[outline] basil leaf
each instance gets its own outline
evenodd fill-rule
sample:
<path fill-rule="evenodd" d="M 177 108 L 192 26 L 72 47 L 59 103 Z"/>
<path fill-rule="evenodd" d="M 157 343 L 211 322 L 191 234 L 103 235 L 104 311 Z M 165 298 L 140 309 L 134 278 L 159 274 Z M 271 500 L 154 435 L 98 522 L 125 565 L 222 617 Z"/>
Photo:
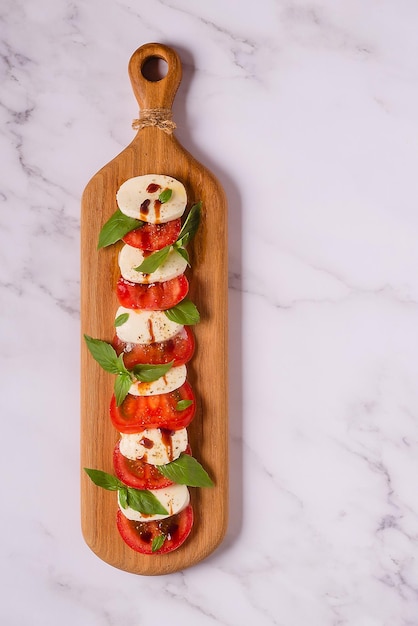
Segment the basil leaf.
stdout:
<path fill-rule="evenodd" d="M 174 360 L 166 364 L 159 365 L 143 364 L 139 364 L 133 367 L 132 371 L 136 378 L 142 382 L 150 382 L 154 381 L 163 376 L 171 369 L 174 363 Z"/>
<path fill-rule="evenodd" d="M 182 246 L 187 244 L 190 240 L 195 234 L 198 228 L 200 222 L 202 201 L 199 201 L 198 203 L 192 206 L 180 232 L 179 236 L 177 240 Z"/>
<path fill-rule="evenodd" d="M 189 300 L 184 299 L 180 303 L 173 307 L 164 311 L 166 315 L 170 320 L 178 323 L 184 325 L 192 325 L 197 324 L 200 320 L 200 316 L 198 311 L 195 305 Z"/>
<path fill-rule="evenodd" d="M 159 196 L 159 200 L 162 204 L 165 203 L 170 200 L 170 199 L 172 195 L 172 189 L 168 188 L 167 188 L 163 190 Z"/>
<path fill-rule="evenodd" d="M 174 249 L 186 262 L 190 268 L 189 255 L 186 249 L 183 247 L 175 245 L 174 248 Z"/>
<path fill-rule="evenodd" d="M 178 238 L 173 248 L 186 260 L 189 266 L 190 264 L 187 252 L 182 250 L 196 232 L 200 222 L 200 211 L 202 203 L 201 201 L 192 207 L 181 230 Z M 173 246 L 166 246 L 145 258 L 143 262 L 134 270 L 147 274 L 153 273 L 156 269 L 162 265 L 167 258 Z M 170 190 L 164 190 L 160 195 L 160 201 L 165 192 Z"/>
<path fill-rule="evenodd" d="M 120 489 L 124 488 L 123 483 L 114 476 L 103 471 L 89 468 L 83 468 L 93 482 L 98 486 L 111 491 L 116 491 Z"/>
<path fill-rule="evenodd" d="M 168 512 L 162 505 L 155 495 L 149 491 L 145 490 L 140 490 L 129 487 L 127 489 L 127 500 L 128 506 L 135 510 L 145 514 L 168 514 Z"/>
<path fill-rule="evenodd" d="M 194 487 L 211 487 L 214 483 L 199 462 L 193 457 L 187 454 L 181 454 L 179 458 L 165 465 L 157 466 L 158 470 L 162 475 L 176 483 Z"/>
<path fill-rule="evenodd" d="M 114 389 L 115 397 L 118 408 L 122 403 L 126 397 L 128 393 L 132 383 L 131 377 L 130 377 L 129 373 L 123 373 L 118 375 L 116 379 L 115 378 Z"/>
<path fill-rule="evenodd" d="M 117 317 L 114 322 L 114 326 L 117 327 L 118 327 L 124 324 L 129 318 L 129 313 L 123 313 Z"/>
<path fill-rule="evenodd" d="M 168 512 L 161 504 L 159 500 L 149 491 L 145 490 L 140 490 L 128 487 L 116 477 L 103 471 L 94 469 L 84 468 L 87 474 L 96 485 L 108 490 L 119 492 L 119 500 L 123 508 L 130 507 L 133 509 L 145 514 L 167 514 Z"/>
<path fill-rule="evenodd" d="M 176 406 L 176 410 L 179 411 L 185 410 L 187 408 L 193 404 L 193 400 L 189 400 L 185 399 L 177 402 Z"/>
<path fill-rule="evenodd" d="M 147 257 L 144 260 L 138 267 L 134 268 L 136 271 L 141 272 L 147 274 L 153 273 L 156 269 L 162 265 L 167 258 L 171 250 L 171 246 L 167 246 L 151 254 Z"/>
<path fill-rule="evenodd" d="M 127 500 L 128 502 L 128 492 L 126 487 L 119 489 L 118 494 L 119 498 L 119 502 L 122 508 L 126 509 L 128 505 Z"/>
<path fill-rule="evenodd" d="M 88 348 L 93 357 L 105 371 L 114 374 L 119 374 L 127 372 L 122 359 L 118 357 L 112 346 L 106 342 L 101 340 L 92 338 L 87 335 L 83 335 Z"/>
<path fill-rule="evenodd" d="M 132 218 L 125 215 L 118 209 L 103 226 L 99 235 L 98 249 L 105 247 L 117 242 L 119 240 L 129 232 L 144 225 L 143 221 Z"/>
<path fill-rule="evenodd" d="M 166 539 L 166 537 L 163 533 L 162 535 L 155 536 L 152 541 L 151 549 L 153 553 L 154 552 L 158 551 L 163 545 Z"/>
<path fill-rule="evenodd" d="M 180 239 L 180 237 L 174 244 L 180 247 L 186 247 L 189 242 L 190 238 L 190 234 L 187 233 L 185 236 Z"/>

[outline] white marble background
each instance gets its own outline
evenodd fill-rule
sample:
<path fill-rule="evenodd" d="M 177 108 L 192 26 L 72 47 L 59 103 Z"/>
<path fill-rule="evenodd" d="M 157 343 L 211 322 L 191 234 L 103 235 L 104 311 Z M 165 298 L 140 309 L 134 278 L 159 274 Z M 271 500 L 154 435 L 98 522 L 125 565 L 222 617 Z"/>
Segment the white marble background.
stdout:
<path fill-rule="evenodd" d="M 153 626 L 162 624 L 204 626 L 418 626 L 418 247 L 418 3 L 413 0 L 262 0 L 194 2 L 190 0 L 109 1 L 91 0 L 3 0 L 1 4 L 1 171 L 0 253 L 2 422 L 1 471 L 1 623 L 7 626 Z M 83 543 L 79 521 L 79 204 L 86 181 L 131 141 L 130 120 L 138 114 L 127 75 L 128 58 L 137 47 L 152 40 L 174 46 L 184 61 L 184 80 L 174 108 L 180 142 L 220 177 L 230 202 L 230 310 L 234 320 L 230 334 L 231 404 L 231 522 L 226 540 L 216 553 L 193 569 L 165 577 L 147 578 L 121 572 L 101 562 Z"/>

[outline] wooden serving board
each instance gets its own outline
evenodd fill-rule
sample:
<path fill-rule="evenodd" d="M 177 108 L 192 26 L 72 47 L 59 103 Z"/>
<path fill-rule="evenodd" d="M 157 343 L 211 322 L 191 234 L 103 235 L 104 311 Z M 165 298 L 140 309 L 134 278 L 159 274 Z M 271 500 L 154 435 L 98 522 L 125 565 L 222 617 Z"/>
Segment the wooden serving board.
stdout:
<path fill-rule="evenodd" d="M 114 319 L 118 304 L 115 293 L 115 286 L 119 273 L 117 262 L 120 243 L 97 251 L 98 238 L 101 227 L 117 209 L 115 195 L 121 184 L 131 177 L 152 173 L 169 175 L 183 182 L 188 195 L 187 210 L 197 201 L 202 200 L 202 218 L 198 232 L 188 248 L 192 267 L 187 270 L 190 286 L 189 298 L 198 306 L 202 321 L 193 328 L 196 340 L 196 351 L 188 366 L 188 378 L 197 397 L 196 416 L 188 428 L 193 455 L 208 471 L 215 483 L 213 488 L 190 488 L 195 521 L 191 535 L 179 549 L 166 555 L 142 555 L 129 548 L 120 537 L 116 526 L 117 498 L 115 493 L 95 486 L 81 468 L 81 501 L 82 529 L 86 543 L 102 560 L 116 567 L 136 574 L 157 575 L 175 572 L 197 563 L 211 553 L 223 539 L 227 524 L 228 485 L 227 374 L 227 216 L 225 195 L 217 179 L 184 149 L 174 136 L 155 126 L 139 129 L 130 145 L 92 177 L 83 194 L 81 212 L 81 331 L 93 337 L 111 342 L 114 334 Z M 120 434 L 112 426 L 109 416 L 109 406 L 115 377 L 105 372 L 93 359 L 82 340 L 81 353 L 81 467 L 96 468 L 113 474 L 112 453 Z M 142 46 L 133 55 L 129 64 L 129 73 L 134 93 L 141 110 L 160 108 L 170 110 L 181 79 L 181 63 L 177 54 L 170 48 L 155 43 Z M 162 59 L 167 62 L 168 71 L 165 77 L 154 82 L 143 75 L 143 67 L 151 59 Z"/>

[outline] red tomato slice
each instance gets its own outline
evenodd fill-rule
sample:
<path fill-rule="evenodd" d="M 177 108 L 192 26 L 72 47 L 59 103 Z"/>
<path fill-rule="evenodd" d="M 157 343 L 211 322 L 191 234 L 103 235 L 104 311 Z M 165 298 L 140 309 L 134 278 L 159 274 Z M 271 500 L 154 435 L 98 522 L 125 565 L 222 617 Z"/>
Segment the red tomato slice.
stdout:
<path fill-rule="evenodd" d="M 169 309 L 179 303 L 187 295 L 189 288 L 189 284 L 187 279 L 183 274 L 168 281 L 146 284 L 139 284 L 128 281 L 121 276 L 117 283 L 116 292 L 120 305 L 126 308 L 141 309 L 149 311 Z"/>
<path fill-rule="evenodd" d="M 112 396 L 110 407 L 110 417 L 113 425 L 119 432 L 127 434 L 137 433 L 149 428 L 160 428 L 168 430 L 176 430 L 187 427 L 193 419 L 195 412 L 195 398 L 190 385 L 186 380 L 182 386 L 172 392 L 151 396 L 136 396 L 128 394 L 121 405 L 117 408 L 115 396 Z M 179 411 L 175 408 L 180 400 L 192 400 L 192 404 L 185 409 Z"/>
<path fill-rule="evenodd" d="M 140 459 L 134 460 L 129 459 L 120 453 L 119 441 L 114 448 L 113 457 L 113 462 L 115 474 L 124 484 L 137 489 L 149 489 L 154 490 L 169 486 L 175 483 L 167 478 L 160 473 L 155 465 L 144 462 Z M 184 453 L 191 454 L 191 449 L 189 445 Z"/>
<path fill-rule="evenodd" d="M 174 360 L 174 366 L 182 365 L 188 362 L 193 355 L 195 347 L 195 343 L 193 331 L 187 326 L 182 329 L 172 338 L 166 341 L 147 344 L 138 344 L 126 343 L 121 341 L 116 334 L 111 344 L 119 356 L 123 352 L 125 366 L 129 369 L 138 364 L 162 364 L 170 362 Z"/>
<path fill-rule="evenodd" d="M 129 547 L 138 552 L 145 554 L 161 554 L 168 553 L 180 547 L 190 534 L 193 523 L 193 510 L 190 504 L 187 507 L 177 514 L 161 520 L 155 520 L 148 522 L 140 522 L 127 519 L 119 509 L 117 513 L 117 526 L 122 539 L 127 543 Z M 159 550 L 152 552 L 152 543 L 154 538 L 164 535 L 166 538 L 162 546 Z"/>
<path fill-rule="evenodd" d="M 166 223 L 156 224 L 146 223 L 141 227 L 129 232 L 123 237 L 123 241 L 128 245 L 145 250 L 153 251 L 158 250 L 166 246 L 174 243 L 178 238 L 181 228 L 181 219 L 179 218 Z"/>

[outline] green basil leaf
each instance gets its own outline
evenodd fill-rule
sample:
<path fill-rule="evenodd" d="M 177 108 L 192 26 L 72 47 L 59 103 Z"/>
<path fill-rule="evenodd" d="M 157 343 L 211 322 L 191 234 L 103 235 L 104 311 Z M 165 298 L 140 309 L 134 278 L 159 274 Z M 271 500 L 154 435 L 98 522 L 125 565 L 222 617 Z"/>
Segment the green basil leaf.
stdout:
<path fill-rule="evenodd" d="M 133 367 L 132 371 L 136 378 L 142 382 L 152 382 L 165 375 L 172 367 L 174 363 L 174 360 L 166 364 L 159 365 L 143 364 L 139 364 Z"/>
<path fill-rule="evenodd" d="M 158 551 L 163 545 L 166 539 L 166 537 L 163 533 L 162 535 L 155 536 L 152 541 L 151 549 L 153 553 L 154 552 Z"/>
<path fill-rule="evenodd" d="M 126 397 L 128 393 L 132 383 L 131 376 L 127 373 L 123 373 L 118 375 L 116 379 L 115 378 L 114 389 L 115 397 L 118 408 L 122 403 Z"/>
<path fill-rule="evenodd" d="M 187 408 L 193 404 L 193 400 L 189 400 L 185 399 L 177 402 L 176 406 L 176 410 L 179 411 L 185 410 Z"/>
<path fill-rule="evenodd" d="M 178 484 L 181 484 L 193 487 L 211 487 L 214 483 L 199 462 L 193 457 L 187 454 L 181 454 L 179 458 L 165 465 L 157 466 L 160 473 L 167 478 Z"/>
<path fill-rule="evenodd" d="M 174 249 L 186 262 L 189 267 L 190 267 L 189 255 L 186 249 L 183 247 L 175 245 L 174 248 Z"/>
<path fill-rule="evenodd" d="M 187 244 L 195 234 L 198 228 L 200 222 L 202 202 L 200 200 L 198 203 L 192 206 L 180 232 L 179 236 L 177 240 L 182 246 Z M 184 241 L 185 237 L 187 239 Z"/>
<path fill-rule="evenodd" d="M 114 326 L 117 327 L 118 327 L 124 324 L 129 318 L 129 313 L 123 313 L 117 317 L 116 318 L 114 322 Z"/>
<path fill-rule="evenodd" d="M 197 324 L 200 320 L 200 316 L 198 311 L 195 305 L 189 300 L 184 299 L 180 303 L 173 307 L 164 311 L 166 315 L 170 320 L 178 323 L 184 325 L 192 325 Z"/>
<path fill-rule="evenodd" d="M 117 358 L 118 358 L 118 365 L 120 369 L 120 373 L 129 373 L 124 364 L 123 356 L 124 356 L 122 352 Z"/>
<path fill-rule="evenodd" d="M 134 268 L 136 272 L 137 271 L 143 273 L 148 274 L 152 273 L 165 262 L 171 250 L 171 246 L 166 246 L 160 250 L 156 251 L 145 258 L 144 260 L 138 267 Z"/>
<path fill-rule="evenodd" d="M 119 502 L 122 508 L 126 509 L 128 506 L 128 491 L 126 487 L 122 487 L 124 488 L 119 489 L 118 494 L 119 498 Z"/>
<path fill-rule="evenodd" d="M 189 242 L 190 238 L 190 235 L 187 233 L 184 237 L 177 239 L 177 240 L 174 245 L 177 247 L 180 247 L 185 248 Z"/>
<path fill-rule="evenodd" d="M 168 202 L 170 199 L 172 195 L 172 189 L 168 188 L 165 188 L 160 194 L 158 199 L 162 204 Z"/>
<path fill-rule="evenodd" d="M 196 232 L 200 222 L 200 210 L 203 202 L 199 202 L 192 207 L 184 223 L 174 247 L 176 250 L 186 261 L 190 265 L 187 252 L 182 250 L 194 235 Z M 156 251 L 145 258 L 141 265 L 133 269 L 145 274 L 149 274 L 152 273 L 165 262 L 173 246 L 166 246 L 160 250 Z M 164 190 L 160 196 L 160 197 L 168 190 Z"/>
<path fill-rule="evenodd" d="M 127 372 L 122 359 L 118 357 L 115 351 L 111 345 L 104 341 L 92 338 L 87 335 L 83 335 L 88 348 L 93 357 L 105 371 L 114 374 L 119 374 Z"/>
<path fill-rule="evenodd" d="M 118 209 L 103 226 L 99 235 L 98 249 L 114 244 L 129 232 L 144 225 L 143 221 L 132 218 L 125 215 Z"/>
<path fill-rule="evenodd" d="M 89 468 L 83 468 L 93 482 L 98 486 L 111 491 L 116 491 L 120 489 L 124 488 L 123 483 L 114 476 L 103 471 Z"/>
<path fill-rule="evenodd" d="M 140 490 L 129 487 L 127 489 L 127 502 L 129 507 L 144 514 L 168 514 L 168 512 L 162 505 L 158 499 L 150 491 L 144 490 Z"/>

